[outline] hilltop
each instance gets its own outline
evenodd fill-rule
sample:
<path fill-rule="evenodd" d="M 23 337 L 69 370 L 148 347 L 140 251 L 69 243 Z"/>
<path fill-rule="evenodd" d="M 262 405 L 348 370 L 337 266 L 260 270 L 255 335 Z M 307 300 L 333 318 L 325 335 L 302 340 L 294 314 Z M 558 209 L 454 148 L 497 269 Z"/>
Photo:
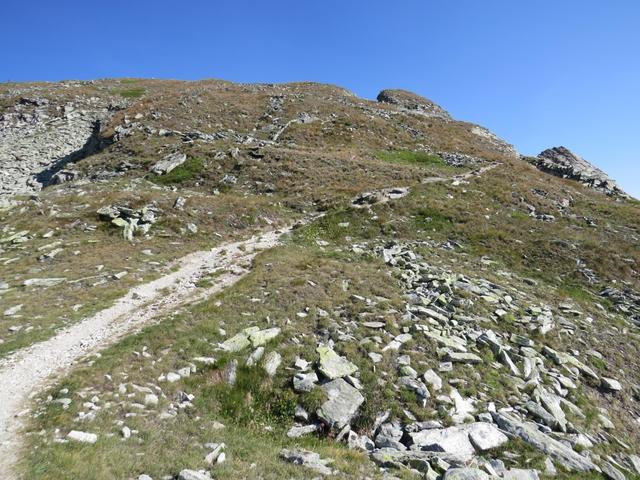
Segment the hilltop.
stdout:
<path fill-rule="evenodd" d="M 240 84 L 217 80 L 190 82 L 136 79 L 0 84 L 0 462 L 11 476 L 28 479 L 99 479 L 312 478 L 317 477 L 467 479 L 502 478 L 640 478 L 640 205 L 603 172 L 564 147 L 553 147 L 529 158 L 484 127 L 456 119 L 435 102 L 404 90 L 384 89 L 373 102 L 339 87 L 314 83 Z"/>

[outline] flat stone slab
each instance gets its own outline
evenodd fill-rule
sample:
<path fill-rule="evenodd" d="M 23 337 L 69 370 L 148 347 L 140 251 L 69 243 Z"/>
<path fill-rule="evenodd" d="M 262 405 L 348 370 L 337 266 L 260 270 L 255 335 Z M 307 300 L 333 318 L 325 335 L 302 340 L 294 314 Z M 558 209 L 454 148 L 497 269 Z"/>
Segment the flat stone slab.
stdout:
<path fill-rule="evenodd" d="M 323 375 L 332 380 L 350 375 L 354 373 L 358 370 L 358 367 L 343 357 L 342 357 L 330 348 L 325 346 L 320 346 L 316 349 L 320 356 L 318 369 Z"/>
<path fill-rule="evenodd" d="M 350 422 L 356 414 L 360 405 L 364 402 L 364 398 L 359 391 L 344 380 L 340 378 L 320 386 L 329 399 L 318 409 L 317 414 L 322 421 L 332 427 L 339 429 L 350 423 Z"/>

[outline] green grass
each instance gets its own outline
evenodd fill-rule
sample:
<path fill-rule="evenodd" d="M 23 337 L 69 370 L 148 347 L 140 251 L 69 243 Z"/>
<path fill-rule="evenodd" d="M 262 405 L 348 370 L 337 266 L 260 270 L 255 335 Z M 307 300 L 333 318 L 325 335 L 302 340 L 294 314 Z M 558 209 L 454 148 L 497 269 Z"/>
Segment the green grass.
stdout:
<path fill-rule="evenodd" d="M 446 166 L 446 164 L 440 156 L 419 151 L 399 150 L 393 151 L 382 151 L 377 153 L 377 157 L 381 160 L 388 162 L 416 165 L 429 165 Z"/>
<path fill-rule="evenodd" d="M 122 90 L 121 90 L 117 93 L 124 98 L 139 98 L 143 96 L 145 92 L 145 89 L 141 87 L 135 87 L 137 88 L 133 88 Z"/>
<path fill-rule="evenodd" d="M 184 183 L 196 178 L 204 171 L 204 164 L 202 160 L 197 158 L 188 158 L 183 164 L 175 168 L 169 172 L 163 175 L 158 175 L 152 174 L 149 178 L 155 183 L 161 185 L 171 185 Z"/>

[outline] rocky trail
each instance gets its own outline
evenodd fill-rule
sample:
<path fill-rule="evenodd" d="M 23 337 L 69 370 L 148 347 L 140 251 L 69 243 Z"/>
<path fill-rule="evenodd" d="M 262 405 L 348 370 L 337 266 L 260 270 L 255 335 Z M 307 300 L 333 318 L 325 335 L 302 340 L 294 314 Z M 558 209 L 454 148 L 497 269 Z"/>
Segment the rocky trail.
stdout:
<path fill-rule="evenodd" d="M 0 472 L 7 474 L 18 457 L 20 418 L 27 413 L 28 401 L 51 381 L 58 378 L 84 356 L 113 344 L 126 335 L 139 329 L 158 317 L 186 304 L 199 301 L 232 285 L 250 271 L 251 262 L 258 252 L 276 246 L 282 234 L 288 232 L 289 228 L 267 232 L 244 241 L 224 244 L 209 250 L 192 253 L 176 261 L 176 270 L 153 281 L 133 288 L 112 306 L 77 324 L 60 331 L 55 337 L 19 351 L 0 361 Z M 196 281 L 222 271 L 211 280 L 213 285 L 206 288 L 196 288 Z"/>

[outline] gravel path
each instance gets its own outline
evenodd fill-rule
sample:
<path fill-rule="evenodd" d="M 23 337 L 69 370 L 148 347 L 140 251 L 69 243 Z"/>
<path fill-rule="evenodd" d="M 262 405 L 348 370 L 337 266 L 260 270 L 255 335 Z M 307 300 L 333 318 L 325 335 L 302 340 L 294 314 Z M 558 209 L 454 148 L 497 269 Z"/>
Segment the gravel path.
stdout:
<path fill-rule="evenodd" d="M 200 251 L 185 256 L 175 262 L 176 270 L 156 280 L 133 288 L 112 306 L 72 326 L 60 331 L 52 338 L 19 351 L 0 361 L 0 472 L 4 479 L 18 478 L 11 472 L 19 456 L 21 419 L 28 411 L 29 399 L 40 392 L 48 385 L 63 374 L 82 357 L 113 344 L 124 336 L 138 330 L 156 317 L 187 303 L 198 301 L 235 283 L 250 270 L 252 260 L 259 251 L 276 246 L 281 235 L 290 229 L 271 231 L 244 241 L 222 245 L 209 251 Z M 205 289 L 196 287 L 195 282 L 215 271 L 223 271 L 212 280 L 213 286 Z"/>

